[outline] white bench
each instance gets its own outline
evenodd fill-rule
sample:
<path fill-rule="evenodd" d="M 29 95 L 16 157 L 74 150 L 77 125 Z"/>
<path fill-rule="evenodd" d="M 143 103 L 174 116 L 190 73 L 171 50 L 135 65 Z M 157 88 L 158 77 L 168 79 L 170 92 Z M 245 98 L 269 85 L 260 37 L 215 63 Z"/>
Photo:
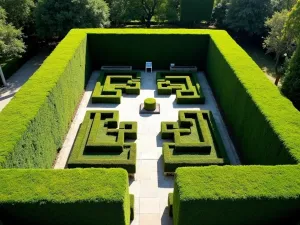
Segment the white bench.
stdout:
<path fill-rule="evenodd" d="M 101 70 L 114 70 L 119 71 L 117 70 L 123 71 L 121 70 L 130 71 L 132 70 L 132 66 L 103 66 L 102 65 Z"/>
<path fill-rule="evenodd" d="M 170 66 L 170 71 L 188 71 L 195 72 L 197 71 L 197 67 L 195 66 Z"/>

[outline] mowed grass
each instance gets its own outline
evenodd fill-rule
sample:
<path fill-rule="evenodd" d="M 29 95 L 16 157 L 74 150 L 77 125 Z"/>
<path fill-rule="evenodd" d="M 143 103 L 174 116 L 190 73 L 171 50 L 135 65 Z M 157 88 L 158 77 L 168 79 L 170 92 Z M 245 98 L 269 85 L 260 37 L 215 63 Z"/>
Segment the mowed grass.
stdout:
<path fill-rule="evenodd" d="M 240 45 L 248 54 L 262 70 L 267 76 L 269 80 L 274 81 L 275 81 L 276 76 L 275 69 L 275 62 L 271 54 L 266 54 L 263 49 L 256 45 L 249 43 L 239 43 Z"/>

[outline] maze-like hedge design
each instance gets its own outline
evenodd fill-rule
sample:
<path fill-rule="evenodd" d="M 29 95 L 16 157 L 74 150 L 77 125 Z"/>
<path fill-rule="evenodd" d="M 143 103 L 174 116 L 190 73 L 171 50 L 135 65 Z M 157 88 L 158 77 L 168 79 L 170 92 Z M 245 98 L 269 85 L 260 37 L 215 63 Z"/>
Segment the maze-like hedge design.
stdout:
<path fill-rule="evenodd" d="M 83 123 L 82 123 L 75 141 L 68 164 L 68 168 L 81 167 L 106 167 L 104 168 L 118 167 L 126 169 L 131 174 L 135 173 L 136 169 L 135 167 L 136 161 L 136 144 L 132 142 L 126 142 L 126 139 L 137 139 L 137 122 L 121 122 L 118 130 L 119 112 L 117 111 L 88 111 L 85 116 Z"/>
<path fill-rule="evenodd" d="M 161 72 L 156 74 L 157 90 L 159 95 L 167 95 L 176 94 L 176 102 L 179 104 L 205 104 L 205 98 L 200 85 L 197 80 L 196 73 L 188 72 Z"/>
<path fill-rule="evenodd" d="M 140 72 L 132 71 L 102 71 L 96 84 L 92 96 L 92 103 L 115 103 L 120 104 L 122 95 L 124 93 L 132 95 L 140 95 Z"/>
<path fill-rule="evenodd" d="M 161 122 L 161 135 L 162 139 L 172 139 L 174 142 L 163 142 L 163 151 L 164 173 L 173 173 L 178 167 L 187 166 L 221 165 L 229 163 L 228 161 L 224 146 L 214 120 L 212 113 L 209 111 L 197 111 L 179 111 L 179 122 Z"/>

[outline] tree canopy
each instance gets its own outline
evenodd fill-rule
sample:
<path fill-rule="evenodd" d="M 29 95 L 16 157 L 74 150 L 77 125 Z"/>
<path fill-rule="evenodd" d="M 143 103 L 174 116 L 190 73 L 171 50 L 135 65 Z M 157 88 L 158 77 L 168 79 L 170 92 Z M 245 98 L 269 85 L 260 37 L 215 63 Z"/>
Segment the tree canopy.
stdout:
<path fill-rule="evenodd" d="M 228 27 L 233 30 L 237 32 L 246 32 L 251 35 L 255 34 L 256 35 L 261 35 L 265 29 L 264 25 L 266 18 L 270 17 L 271 11 L 271 5 L 270 0 L 231 0 L 228 9 L 225 21 Z"/>
<path fill-rule="evenodd" d="M 22 40 L 22 34 L 21 30 L 17 29 L 13 26 L 12 25 L 7 23 L 6 20 L 6 13 L 4 9 L 0 7 L 0 61 L 3 61 L 14 57 L 18 57 L 23 53 L 25 52 L 25 46 Z"/>
<path fill-rule="evenodd" d="M 68 33 L 70 29 L 75 28 L 89 28 L 96 27 L 94 28 L 105 27 L 110 24 L 109 17 L 109 8 L 106 2 L 102 0 L 39 0 L 36 11 L 36 20 L 37 32 L 40 37 L 45 38 L 51 38 L 55 37 L 61 39 Z"/>

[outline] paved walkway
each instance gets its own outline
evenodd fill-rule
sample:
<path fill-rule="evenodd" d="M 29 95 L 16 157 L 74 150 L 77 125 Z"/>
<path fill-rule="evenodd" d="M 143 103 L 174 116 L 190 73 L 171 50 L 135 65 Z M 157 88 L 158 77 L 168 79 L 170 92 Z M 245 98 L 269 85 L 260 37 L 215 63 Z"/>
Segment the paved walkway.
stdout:
<path fill-rule="evenodd" d="M 0 88 L 0 112 L 2 111 L 5 106 L 9 103 L 14 96 L 15 94 L 24 84 L 35 72 L 40 66 L 48 55 L 47 53 L 39 53 L 28 61 L 15 73 L 7 80 L 8 86 L 9 87 L 4 87 Z"/>
<path fill-rule="evenodd" d="M 212 111 L 219 129 L 230 159 L 232 164 L 240 164 L 233 145 L 230 139 L 223 121 L 209 86 L 203 73 L 198 73 L 198 78 L 202 87 L 208 103 L 201 105 L 178 105 L 175 100 L 175 95 L 167 96 L 161 96 L 156 93 L 155 72 L 151 73 L 142 73 L 141 92 L 139 96 L 123 96 L 121 104 L 91 104 L 90 98 L 99 72 L 94 72 L 88 84 L 87 89 L 64 144 L 57 159 L 55 168 L 64 168 L 78 129 L 80 124 L 83 120 L 86 109 L 93 109 L 119 110 L 120 121 L 138 121 L 137 156 L 137 171 L 134 178 L 130 178 L 130 193 L 135 194 L 135 219 L 131 225 L 172 225 L 172 220 L 168 215 L 167 203 L 168 193 L 173 191 L 174 177 L 167 177 L 163 175 L 162 150 L 162 141 L 159 134 L 161 121 L 178 121 L 178 110 L 192 110 L 207 109 Z M 161 105 L 161 114 L 157 115 L 139 115 L 139 106 L 146 97 L 155 97 Z"/>

